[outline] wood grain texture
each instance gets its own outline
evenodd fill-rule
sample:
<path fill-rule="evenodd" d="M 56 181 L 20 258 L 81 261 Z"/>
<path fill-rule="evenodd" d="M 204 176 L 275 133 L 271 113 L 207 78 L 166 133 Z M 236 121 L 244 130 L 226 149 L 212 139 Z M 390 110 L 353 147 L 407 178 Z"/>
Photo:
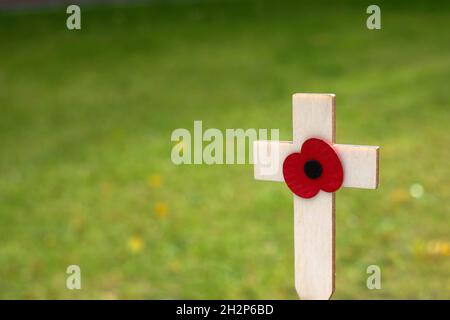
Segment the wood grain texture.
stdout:
<path fill-rule="evenodd" d="M 304 141 L 312 137 L 321 139 L 329 143 L 335 143 L 335 94 L 321 94 L 297 93 L 293 95 L 293 140 L 294 146 L 298 149 L 300 148 Z"/>
<path fill-rule="evenodd" d="M 378 188 L 379 178 L 379 146 L 361 146 L 355 145 L 335 144 L 334 147 L 340 158 L 342 165 L 343 165 L 344 175 L 343 187 L 374 189 Z"/>
<path fill-rule="evenodd" d="M 343 187 L 373 189 L 377 188 L 379 181 L 378 175 L 379 151 L 379 146 L 361 146 L 355 145 L 333 144 L 334 148 L 338 154 L 344 170 L 344 176 Z M 284 182 L 282 170 L 284 160 L 290 154 L 298 151 L 291 142 L 279 141 L 267 141 L 262 140 L 254 142 L 253 150 L 254 152 L 254 179 L 261 180 Z M 258 155 L 261 152 L 262 156 Z"/>
<path fill-rule="evenodd" d="M 254 141 L 253 148 L 254 170 L 254 175 L 255 179 L 260 180 L 275 181 L 284 182 L 283 171 L 283 162 L 288 155 L 295 152 L 292 142 L 274 141 L 258 140 L 260 141 Z"/>
<path fill-rule="evenodd" d="M 300 151 L 301 146 L 308 138 L 319 138 L 333 145 L 340 158 L 344 171 L 343 187 L 374 189 L 378 186 L 378 177 L 379 147 L 335 144 L 335 94 L 293 94 L 293 142 L 267 141 L 254 141 L 254 173 L 255 179 L 283 182 L 283 162 L 289 154 Z M 294 195 L 294 234 L 295 268 L 295 287 L 301 299 L 329 299 L 334 292 L 335 284 L 335 194 L 321 191 L 314 198 L 304 199 Z"/>
<path fill-rule="evenodd" d="M 328 193 L 320 191 L 318 195 L 311 199 L 304 199 L 294 196 L 295 270 L 295 287 L 301 299 L 329 299 L 334 291 L 335 283 L 335 244 L 334 193 Z M 299 150 L 304 141 L 313 137 L 321 139 L 331 144 L 335 142 L 335 94 L 293 94 L 293 140 L 294 148 Z"/>
<path fill-rule="evenodd" d="M 310 300 L 329 299 L 334 292 L 335 282 L 335 194 L 321 191 L 317 196 L 311 199 L 302 199 L 294 194 L 294 235 L 295 257 L 295 287 L 300 298 Z"/>

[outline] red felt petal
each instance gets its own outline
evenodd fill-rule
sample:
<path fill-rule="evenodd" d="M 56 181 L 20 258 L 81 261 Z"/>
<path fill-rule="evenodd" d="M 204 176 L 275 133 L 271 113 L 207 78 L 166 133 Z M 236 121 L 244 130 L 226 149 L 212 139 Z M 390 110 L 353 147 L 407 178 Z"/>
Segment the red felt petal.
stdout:
<path fill-rule="evenodd" d="M 310 198 L 315 196 L 319 192 L 320 188 L 317 183 L 308 178 L 305 174 L 303 168 L 306 160 L 302 153 L 293 153 L 286 158 L 283 164 L 283 173 L 285 181 L 287 185 L 293 193 L 303 198 Z"/>
<path fill-rule="evenodd" d="M 327 192 L 334 192 L 340 188 L 343 182 L 343 170 L 341 162 L 338 156 L 334 150 L 330 145 L 329 150 L 324 158 L 322 163 L 323 167 L 322 179 L 320 181 L 320 185 L 321 189 Z"/>
<path fill-rule="evenodd" d="M 343 169 L 339 158 L 332 146 L 322 140 L 315 138 L 311 138 L 304 142 L 301 151 L 306 157 L 310 157 L 320 162 L 322 166 L 323 170 L 322 176 L 318 180 L 321 189 L 327 192 L 333 192 L 341 187 L 343 180 Z"/>
<path fill-rule="evenodd" d="M 337 154 L 331 145 L 324 141 L 316 138 L 311 138 L 304 142 L 300 153 L 294 153 L 288 156 L 283 164 L 283 173 L 286 183 L 293 193 L 303 198 L 313 198 L 321 189 L 327 192 L 333 192 L 337 190 L 341 187 L 343 180 L 343 170 L 341 162 Z M 316 179 L 311 179 L 304 173 L 304 164 L 310 160 L 317 160 L 322 166 L 322 175 Z"/>
<path fill-rule="evenodd" d="M 301 151 L 302 154 L 309 159 L 314 159 L 320 162 L 324 166 L 331 152 L 335 153 L 330 145 L 324 141 L 316 138 L 312 138 L 307 140 L 306 140 L 302 146 Z"/>

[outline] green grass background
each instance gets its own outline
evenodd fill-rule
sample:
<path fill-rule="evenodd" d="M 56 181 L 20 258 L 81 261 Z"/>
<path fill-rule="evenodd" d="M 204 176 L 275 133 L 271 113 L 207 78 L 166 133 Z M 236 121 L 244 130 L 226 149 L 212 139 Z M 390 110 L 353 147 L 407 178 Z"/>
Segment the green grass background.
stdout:
<path fill-rule="evenodd" d="M 342 189 L 338 192 L 336 217 L 337 229 L 337 256 L 336 299 L 423 298 L 450 299 L 449 160 L 450 6 L 448 2 L 378 2 L 382 11 L 382 31 L 370 31 L 365 27 L 367 2 L 202 1 L 198 2 L 161 2 L 125 7 L 82 7 L 82 31 L 67 31 L 65 8 L 0 13 L 0 298 L 100 298 L 206 298 L 295 299 L 293 263 L 293 219 L 291 194 L 284 184 L 254 181 L 252 165 L 176 166 L 171 163 L 171 132 L 177 127 L 192 129 L 194 120 L 203 120 L 203 128 L 280 128 L 282 139 L 291 140 L 291 95 L 295 92 L 332 92 L 337 94 L 337 141 L 341 143 L 381 145 L 381 182 L 379 190 Z M 66 267 L 71 264 L 81 265 L 83 290 L 66 290 Z M 372 264 L 381 266 L 382 290 L 366 289 L 366 267 Z M 426 190 L 421 198 L 412 198 L 408 189 L 417 182 Z M 155 206 L 167 206 L 167 214 L 161 214 Z M 130 240 L 139 242 L 132 251 Z"/>

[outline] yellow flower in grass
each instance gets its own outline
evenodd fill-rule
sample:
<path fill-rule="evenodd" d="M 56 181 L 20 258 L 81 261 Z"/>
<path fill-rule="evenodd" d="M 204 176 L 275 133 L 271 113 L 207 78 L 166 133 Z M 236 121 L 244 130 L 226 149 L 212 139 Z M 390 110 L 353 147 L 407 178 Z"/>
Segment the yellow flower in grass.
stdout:
<path fill-rule="evenodd" d="M 156 174 L 152 175 L 150 175 L 147 180 L 149 186 L 153 188 L 157 188 L 161 186 L 162 181 L 162 177 L 160 175 Z"/>
<path fill-rule="evenodd" d="M 422 255 L 435 256 L 450 257 L 450 242 L 439 240 L 432 240 L 427 242 L 423 241 L 416 241 L 415 245 L 413 247 L 414 253 L 419 256 Z"/>
<path fill-rule="evenodd" d="M 141 237 L 137 236 L 132 236 L 128 241 L 128 249 L 133 253 L 138 253 L 142 251 L 144 246 L 144 243 Z"/>
<path fill-rule="evenodd" d="M 157 202 L 156 204 L 155 202 L 154 211 L 155 215 L 160 218 L 165 218 L 168 212 L 168 206 L 166 203 L 162 202 Z"/>
<path fill-rule="evenodd" d="M 394 205 L 394 206 L 399 205 L 406 203 L 410 200 L 410 196 L 406 190 L 404 189 L 395 189 L 389 193 L 389 199 L 390 203 Z"/>
<path fill-rule="evenodd" d="M 117 294 L 111 291 L 108 291 L 103 293 L 102 298 L 104 300 L 117 300 L 118 298 Z"/>
<path fill-rule="evenodd" d="M 442 241 L 431 241 L 427 243 L 426 249 L 427 253 L 431 255 L 444 256 L 450 256 L 450 243 Z"/>

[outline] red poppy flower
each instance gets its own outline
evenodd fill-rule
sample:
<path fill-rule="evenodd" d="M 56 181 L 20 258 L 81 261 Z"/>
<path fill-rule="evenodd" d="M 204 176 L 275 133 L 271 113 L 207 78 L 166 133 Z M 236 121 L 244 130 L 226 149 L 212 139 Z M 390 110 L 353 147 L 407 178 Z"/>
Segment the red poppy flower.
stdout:
<path fill-rule="evenodd" d="M 343 180 L 343 170 L 341 162 L 333 147 L 324 141 L 316 138 L 311 138 L 304 142 L 299 153 L 290 154 L 285 160 L 283 164 L 283 175 L 287 185 L 293 193 L 303 198 L 312 198 L 321 190 L 328 192 L 334 192 L 341 187 Z"/>

